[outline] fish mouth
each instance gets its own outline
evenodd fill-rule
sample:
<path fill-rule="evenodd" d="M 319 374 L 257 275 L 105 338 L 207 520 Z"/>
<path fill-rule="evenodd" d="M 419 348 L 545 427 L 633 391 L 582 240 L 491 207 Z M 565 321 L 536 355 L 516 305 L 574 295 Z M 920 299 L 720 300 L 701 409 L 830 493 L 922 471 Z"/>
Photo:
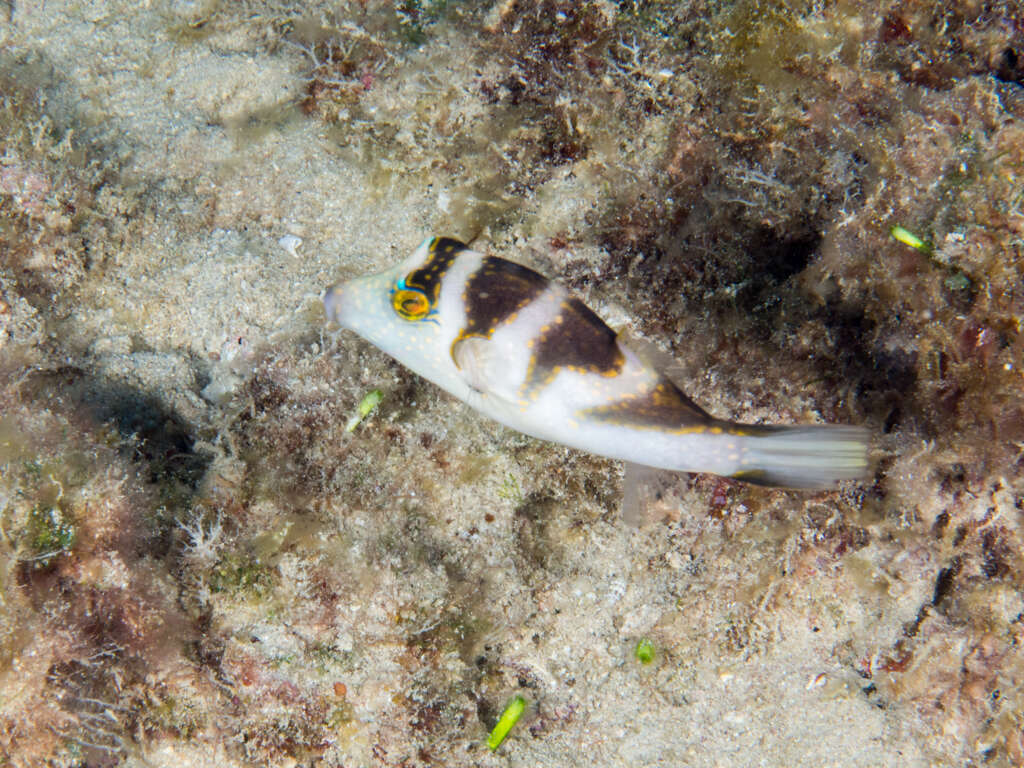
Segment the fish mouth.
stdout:
<path fill-rule="evenodd" d="M 345 292 L 346 283 L 340 282 L 328 287 L 323 293 L 322 300 L 325 311 L 328 321 L 342 322 L 342 314 L 346 303 Z"/>

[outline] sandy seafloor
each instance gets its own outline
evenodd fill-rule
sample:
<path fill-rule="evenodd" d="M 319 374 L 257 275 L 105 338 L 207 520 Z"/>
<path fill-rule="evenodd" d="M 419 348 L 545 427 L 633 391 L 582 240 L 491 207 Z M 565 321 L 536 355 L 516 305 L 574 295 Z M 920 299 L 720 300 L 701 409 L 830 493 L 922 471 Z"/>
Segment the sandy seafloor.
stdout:
<path fill-rule="evenodd" d="M 1021 765 L 1024 758 L 1022 543 L 1024 134 L 1024 24 L 1012 5 L 873 4 L 663 3 L 344 4 L 302 7 L 281 3 L 12 1 L 0 7 L 0 239 L 0 765 L 661 766 L 858 766 Z M 394 264 L 430 234 L 450 234 L 564 280 L 603 316 L 679 358 L 694 398 L 716 415 L 751 421 L 863 422 L 874 432 L 871 477 L 827 493 L 798 493 L 688 476 L 648 503 L 642 523 L 621 519 L 622 469 L 617 463 L 536 442 L 491 423 L 352 336 L 326 327 L 318 298 L 326 284 Z M 517 692 L 529 701 L 528 712 L 494 754 L 484 742 L 505 702 Z M 369 391 L 382 391 L 382 405 L 351 433 L 344 426 Z M 889 237 L 901 224 L 933 245 L 920 251 Z M 645 637 L 656 651 L 648 665 L 633 654 Z"/>

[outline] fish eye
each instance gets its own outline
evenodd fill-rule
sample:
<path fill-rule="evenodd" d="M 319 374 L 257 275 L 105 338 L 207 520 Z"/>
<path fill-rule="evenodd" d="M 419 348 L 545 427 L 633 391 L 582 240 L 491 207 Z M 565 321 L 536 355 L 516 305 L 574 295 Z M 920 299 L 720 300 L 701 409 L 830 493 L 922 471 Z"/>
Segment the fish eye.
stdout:
<path fill-rule="evenodd" d="M 422 320 L 430 313 L 430 303 L 426 296 L 423 292 L 405 285 L 404 281 L 400 281 L 393 290 L 391 298 L 394 311 L 405 320 L 412 321 Z"/>

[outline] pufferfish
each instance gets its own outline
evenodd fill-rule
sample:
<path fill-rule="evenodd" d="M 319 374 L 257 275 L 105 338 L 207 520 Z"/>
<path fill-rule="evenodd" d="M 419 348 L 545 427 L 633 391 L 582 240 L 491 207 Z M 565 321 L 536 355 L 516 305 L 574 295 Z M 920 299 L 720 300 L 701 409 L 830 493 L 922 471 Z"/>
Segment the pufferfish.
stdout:
<path fill-rule="evenodd" d="M 817 489 L 863 476 L 866 469 L 867 433 L 859 427 L 822 425 L 774 426 L 743 424 L 715 418 L 693 402 L 641 346 L 620 336 L 563 286 L 516 262 L 476 252 L 454 238 L 430 237 L 408 259 L 388 270 L 334 285 L 322 296 L 327 317 L 364 338 L 411 370 L 504 425 L 534 437 L 646 467 L 681 472 L 707 472 L 764 485 Z"/>

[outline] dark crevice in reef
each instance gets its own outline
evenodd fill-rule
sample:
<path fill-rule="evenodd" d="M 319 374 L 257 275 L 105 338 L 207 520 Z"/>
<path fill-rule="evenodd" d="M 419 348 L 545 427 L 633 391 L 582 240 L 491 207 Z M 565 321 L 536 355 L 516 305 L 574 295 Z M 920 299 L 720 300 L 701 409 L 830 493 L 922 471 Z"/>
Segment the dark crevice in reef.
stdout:
<path fill-rule="evenodd" d="M 953 592 L 955 581 L 962 567 L 962 559 L 958 556 L 953 559 L 949 566 L 940 570 L 936 578 L 933 596 L 931 605 L 941 611 L 950 596 Z"/>
<path fill-rule="evenodd" d="M 875 321 L 866 314 L 863 307 L 853 303 L 836 303 L 828 305 L 812 315 L 835 335 L 835 346 L 838 356 L 833 373 L 856 384 L 854 391 L 865 412 L 876 416 L 884 422 L 891 420 L 890 429 L 896 424 L 895 420 L 914 413 L 915 405 L 906 399 L 912 394 L 917 383 L 917 353 L 877 348 L 872 341 L 875 337 Z"/>
<path fill-rule="evenodd" d="M 778 349 L 780 355 L 789 355 L 804 326 L 821 330 L 809 338 L 814 354 L 799 357 L 815 369 L 819 378 L 854 396 L 856 408 L 888 432 L 908 420 L 934 431 L 935 414 L 919 405 L 913 397 L 918 385 L 919 363 L 917 350 L 879 343 L 892 334 L 891 320 L 872 310 L 872 296 L 859 294 L 810 297 L 799 277 L 815 265 L 834 214 L 829 203 L 792 211 L 772 223 L 752 219 L 736 206 L 711 202 L 723 180 L 710 171 L 697 175 L 705 193 L 680 191 L 669 205 L 658 201 L 657 195 L 624 200 L 611 207 L 605 216 L 600 243 L 609 255 L 605 278 L 627 282 L 630 300 L 647 322 L 645 331 L 654 335 L 672 335 L 678 327 L 677 316 L 702 314 L 708 327 L 724 339 L 730 335 Z M 566 277 L 571 286 L 581 291 L 591 282 L 583 265 L 578 270 L 570 263 Z M 863 164 L 857 166 L 857 178 L 867 171 Z"/>
<path fill-rule="evenodd" d="M 785 231 L 781 232 L 769 227 L 760 227 L 753 234 L 750 247 L 756 269 L 776 283 L 780 283 L 801 272 L 807 267 L 822 241 L 820 232 L 810 227 L 805 230 Z"/>

